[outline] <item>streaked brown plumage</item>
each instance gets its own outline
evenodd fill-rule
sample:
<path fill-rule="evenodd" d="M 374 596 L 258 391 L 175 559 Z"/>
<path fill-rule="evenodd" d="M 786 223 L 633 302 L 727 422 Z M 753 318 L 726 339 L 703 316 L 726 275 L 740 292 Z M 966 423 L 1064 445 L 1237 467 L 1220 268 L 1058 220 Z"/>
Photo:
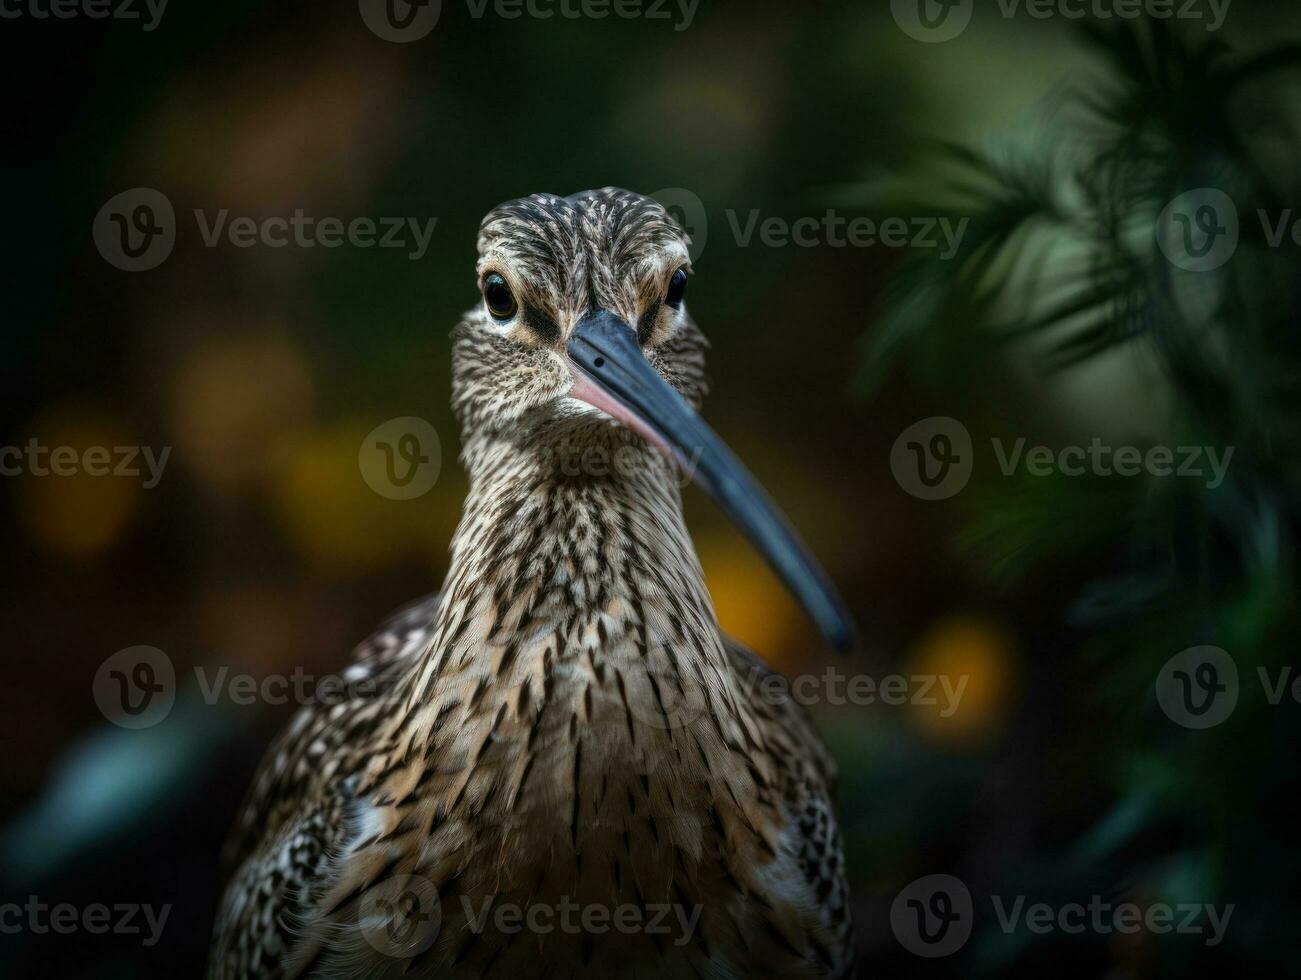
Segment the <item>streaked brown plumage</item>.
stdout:
<path fill-rule="evenodd" d="M 693 406 L 705 396 L 704 338 L 684 310 L 663 301 L 674 273 L 688 264 L 686 237 L 658 203 L 630 192 L 608 189 L 565 198 L 540 194 L 505 204 L 486 216 L 479 238 L 479 279 L 501 275 L 519 308 L 503 320 L 479 304 L 454 331 L 453 392 L 471 484 L 442 593 L 409 606 L 359 648 L 345 677 L 359 687 L 347 703 L 303 707 L 263 763 L 227 850 L 232 871 L 217 922 L 209 971 L 211 978 L 522 976 L 840 977 L 850 970 L 850 927 L 842 854 L 832 806 L 834 767 L 811 725 L 762 663 L 721 633 L 682 515 L 678 474 L 650 442 L 576 399 L 564 347 L 577 322 L 595 309 L 609 311 L 634 328 L 646 360 Z M 671 908 L 672 933 L 597 928 L 505 931 L 483 910 L 559 906 Z M 398 949 L 374 941 L 377 891 L 409 874 L 437 889 L 440 920 L 406 932 Z"/>

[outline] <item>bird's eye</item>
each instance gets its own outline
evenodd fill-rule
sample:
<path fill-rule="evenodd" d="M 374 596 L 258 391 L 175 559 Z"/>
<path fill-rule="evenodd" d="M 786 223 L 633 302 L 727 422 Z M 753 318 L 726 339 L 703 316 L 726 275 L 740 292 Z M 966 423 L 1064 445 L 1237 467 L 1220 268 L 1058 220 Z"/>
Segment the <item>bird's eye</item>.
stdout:
<path fill-rule="evenodd" d="M 687 285 L 687 274 L 685 269 L 681 268 L 674 273 L 669 285 L 665 301 L 671 307 L 679 307 L 684 297 Z"/>
<path fill-rule="evenodd" d="M 517 305 L 512 293 L 503 276 L 497 273 L 491 273 L 486 278 L 483 285 L 483 293 L 487 307 L 492 315 L 499 319 L 508 319 L 514 315 L 517 309 Z"/>

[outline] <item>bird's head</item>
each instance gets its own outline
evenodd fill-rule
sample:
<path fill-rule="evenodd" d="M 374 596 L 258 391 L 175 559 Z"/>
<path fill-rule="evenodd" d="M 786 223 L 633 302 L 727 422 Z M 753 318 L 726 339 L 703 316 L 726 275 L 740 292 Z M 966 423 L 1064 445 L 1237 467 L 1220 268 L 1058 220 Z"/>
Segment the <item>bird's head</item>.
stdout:
<path fill-rule="evenodd" d="M 463 426 L 469 431 L 526 432 L 534 445 L 549 438 L 574 438 L 577 425 L 591 438 L 600 438 L 602 428 L 584 425 L 585 420 L 619 418 L 626 426 L 632 420 L 588 402 L 588 377 L 576 349 L 597 332 L 616 338 L 624 355 L 640 350 L 643 359 L 688 402 L 697 408 L 705 394 L 704 337 L 687 314 L 686 293 L 689 274 L 688 237 L 658 201 L 635 193 L 609 188 L 562 197 L 542 193 L 505 203 L 489 213 L 481 223 L 476 271 L 481 301 L 469 311 L 454 337 L 454 403 Z M 553 424 L 562 419 L 574 419 L 573 426 Z M 602 371 L 592 362 L 586 371 Z"/>
<path fill-rule="evenodd" d="M 454 332 L 453 403 L 469 445 L 490 441 L 495 464 L 503 452 L 532 457 L 569 457 L 594 448 L 599 458 L 621 443 L 653 448 L 682 463 L 749 538 L 837 647 L 850 645 L 852 626 L 841 601 L 762 488 L 696 413 L 706 391 L 704 364 L 706 341 L 687 311 L 686 291 L 691 271 L 687 234 L 655 199 L 614 187 L 562 197 L 538 194 L 505 203 L 489 213 L 481 223 L 476 271 L 481 298 Z M 619 466 L 602 464 L 594 479 L 619 478 Z"/>

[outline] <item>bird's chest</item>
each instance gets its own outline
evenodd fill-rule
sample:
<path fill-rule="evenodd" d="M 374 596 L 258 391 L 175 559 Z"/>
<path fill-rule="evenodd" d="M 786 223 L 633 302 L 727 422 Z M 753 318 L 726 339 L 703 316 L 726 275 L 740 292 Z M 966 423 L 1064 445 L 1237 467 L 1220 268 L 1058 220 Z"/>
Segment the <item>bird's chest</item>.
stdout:
<path fill-rule="evenodd" d="M 434 748 L 383 796 L 385 841 L 401 844 L 400 868 L 409 867 L 439 895 L 439 961 L 475 962 L 545 948 L 548 963 L 589 964 L 617 951 L 625 963 L 642 959 L 662 974 L 664 959 L 704 957 L 706 907 L 722 908 L 738 899 L 740 817 L 735 793 L 723 769 L 729 736 L 726 710 L 720 710 L 716 693 L 700 688 L 672 662 L 673 651 L 644 649 L 631 637 L 624 645 L 605 631 L 604 657 L 593 656 L 581 643 L 572 643 L 538 671 L 523 666 L 509 673 L 509 682 L 468 687 L 448 696 L 431 743 Z"/>
<path fill-rule="evenodd" d="M 695 860 L 706 846 L 714 790 L 708 770 L 708 754 L 718 748 L 712 725 L 702 720 L 708 698 L 685 679 L 656 668 L 656 656 L 643 658 L 630 643 L 634 656 L 593 657 L 573 646 L 541 672 L 521 671 L 510 685 L 491 687 L 458 725 L 442 728 L 441 748 L 425 761 L 426 806 L 440 814 L 442 834 L 434 833 L 424 846 L 431 854 L 452 844 L 473 854 L 479 866 L 496 869 L 494 887 L 533 877 L 563 891 L 606 888 L 628 880 L 640 881 L 643 891 L 667 888 L 676 850 Z"/>

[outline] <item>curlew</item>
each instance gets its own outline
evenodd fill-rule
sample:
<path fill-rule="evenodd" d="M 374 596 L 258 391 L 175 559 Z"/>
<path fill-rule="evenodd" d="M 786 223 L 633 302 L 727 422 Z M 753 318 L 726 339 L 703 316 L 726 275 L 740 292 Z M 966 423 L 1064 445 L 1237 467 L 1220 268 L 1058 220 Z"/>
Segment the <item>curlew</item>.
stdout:
<path fill-rule="evenodd" d="M 402 609 L 354 652 L 345 700 L 302 707 L 263 761 L 227 846 L 228 874 L 208 966 L 212 980 L 260 977 L 843 977 L 851 974 L 851 931 L 842 848 L 833 807 L 834 764 L 780 677 L 721 631 L 681 512 L 681 472 L 688 469 L 753 543 L 835 646 L 848 646 L 851 626 L 838 596 L 760 487 L 695 412 L 705 393 L 704 336 L 687 313 L 688 238 L 658 202 L 611 187 L 564 198 L 542 194 L 506 203 L 486 215 L 478 239 L 479 302 L 453 332 L 453 398 L 470 486 L 442 591 Z"/>

